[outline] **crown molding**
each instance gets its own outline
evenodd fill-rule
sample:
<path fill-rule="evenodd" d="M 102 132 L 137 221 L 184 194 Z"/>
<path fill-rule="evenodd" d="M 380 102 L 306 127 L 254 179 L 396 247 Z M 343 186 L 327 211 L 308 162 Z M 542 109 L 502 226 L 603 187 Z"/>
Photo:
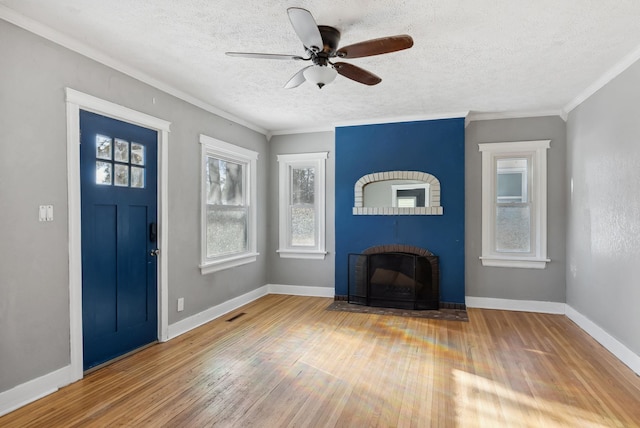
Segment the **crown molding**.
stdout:
<path fill-rule="evenodd" d="M 603 87 L 625 71 L 640 59 L 640 45 L 631 52 L 607 71 L 598 79 L 567 104 L 563 109 L 566 113 L 567 117 L 570 112 L 581 104 Z"/>
<path fill-rule="evenodd" d="M 381 117 L 373 119 L 365 119 L 346 121 L 335 122 L 334 127 L 343 127 L 380 124 L 395 123 L 433 120 L 457 118 L 466 118 L 470 111 L 463 111 L 461 112 L 454 112 L 433 114 L 417 115 L 397 116 Z"/>
<path fill-rule="evenodd" d="M 558 116 L 566 122 L 566 113 L 561 109 L 556 110 L 534 111 L 499 112 L 489 112 L 485 113 L 479 112 L 471 112 L 468 116 L 465 125 L 466 127 L 472 122 L 477 121 L 524 118 L 554 116 Z"/>
<path fill-rule="evenodd" d="M 328 132 L 335 132 L 335 126 L 324 126 L 322 127 L 296 128 L 287 129 L 274 131 L 270 131 L 267 135 L 268 140 L 270 140 L 272 136 L 286 135 L 303 134 L 313 133 Z"/>
<path fill-rule="evenodd" d="M 467 116 L 469 112 L 464 110 L 464 112 L 444 113 L 440 114 L 422 115 L 392 116 L 373 119 L 360 119 L 356 120 L 335 122 L 330 126 L 303 128 L 305 127 L 270 131 L 267 135 L 269 141 L 272 136 L 322 132 L 334 132 L 336 128 L 341 127 L 370 125 L 420 121 L 445 119 L 458 118 L 462 118 Z"/>
<path fill-rule="evenodd" d="M 267 136 L 267 130 L 248 121 L 203 101 L 168 84 L 154 78 L 109 56 L 77 40 L 14 11 L 4 5 L 0 5 L 0 18 L 23 29 L 46 39 L 61 46 L 91 59 L 175 97 L 213 114 L 241 125 Z"/>

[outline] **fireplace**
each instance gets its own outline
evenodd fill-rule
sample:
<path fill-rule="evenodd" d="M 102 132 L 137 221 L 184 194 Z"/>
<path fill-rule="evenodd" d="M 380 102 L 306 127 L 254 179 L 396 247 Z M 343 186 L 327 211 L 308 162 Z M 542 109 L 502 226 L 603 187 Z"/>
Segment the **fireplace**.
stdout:
<path fill-rule="evenodd" d="M 402 245 L 372 247 L 361 254 L 349 254 L 348 302 L 368 306 L 409 309 L 439 309 L 439 270 L 438 257 L 428 251 L 414 247 Z"/>

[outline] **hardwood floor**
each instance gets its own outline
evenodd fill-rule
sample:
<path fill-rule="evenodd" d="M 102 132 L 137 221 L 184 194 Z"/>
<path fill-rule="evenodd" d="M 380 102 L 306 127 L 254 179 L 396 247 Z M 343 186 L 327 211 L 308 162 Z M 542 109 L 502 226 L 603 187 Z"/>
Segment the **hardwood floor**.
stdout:
<path fill-rule="evenodd" d="M 373 426 L 398 427 L 552 426 L 591 427 L 640 427 L 640 378 L 564 316 L 474 309 L 469 309 L 469 322 L 447 321 L 325 311 L 332 299 L 269 295 L 169 342 L 154 346 L 99 370 L 49 396 L 0 418 L 1 427 L 143 427 L 262 426 L 364 427 Z M 245 314 L 230 322 L 225 321 L 241 313 Z"/>

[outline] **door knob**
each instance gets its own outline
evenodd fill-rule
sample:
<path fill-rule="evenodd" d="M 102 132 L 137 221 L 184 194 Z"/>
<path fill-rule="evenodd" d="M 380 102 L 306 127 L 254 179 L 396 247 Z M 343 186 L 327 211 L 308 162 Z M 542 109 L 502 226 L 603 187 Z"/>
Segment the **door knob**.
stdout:
<path fill-rule="evenodd" d="M 150 256 L 154 257 L 158 255 L 160 251 L 160 249 L 155 249 L 150 251 Z"/>

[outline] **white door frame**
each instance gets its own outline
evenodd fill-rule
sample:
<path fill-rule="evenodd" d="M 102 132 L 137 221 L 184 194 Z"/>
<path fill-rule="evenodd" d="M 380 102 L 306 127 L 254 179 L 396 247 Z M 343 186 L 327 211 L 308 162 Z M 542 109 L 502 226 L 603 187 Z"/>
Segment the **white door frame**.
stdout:
<path fill-rule="evenodd" d="M 158 235 L 160 247 L 158 273 L 158 340 L 163 342 L 168 340 L 168 191 L 168 139 L 171 123 L 166 121 L 95 97 L 69 88 L 65 88 L 66 95 L 67 127 L 68 216 L 69 238 L 69 282 L 70 304 L 70 348 L 71 382 L 81 379 L 83 375 L 82 298 L 81 231 L 80 164 L 80 122 L 79 115 L 81 109 L 157 131 L 158 141 Z"/>

